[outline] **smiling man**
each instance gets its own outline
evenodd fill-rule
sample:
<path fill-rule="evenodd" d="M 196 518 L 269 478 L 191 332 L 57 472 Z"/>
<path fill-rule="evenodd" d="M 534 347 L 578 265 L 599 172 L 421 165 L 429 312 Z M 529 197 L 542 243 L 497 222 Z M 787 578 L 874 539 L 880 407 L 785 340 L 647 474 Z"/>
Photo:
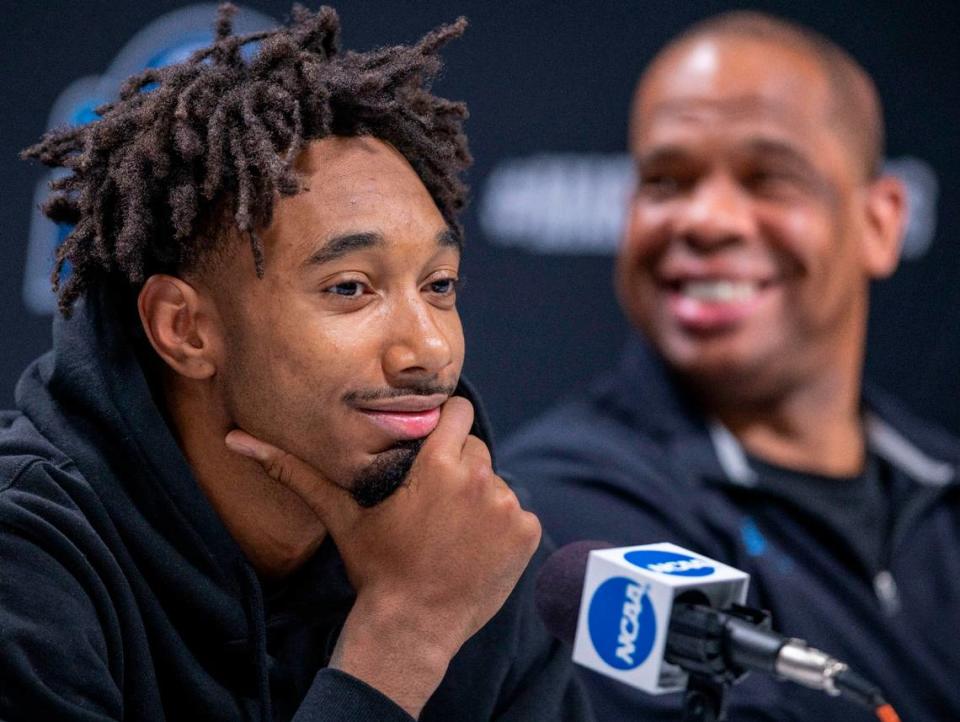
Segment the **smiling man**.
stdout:
<path fill-rule="evenodd" d="M 465 343 L 455 302 L 462 242 L 457 217 L 466 193 L 458 175 L 468 164 L 462 105 L 435 97 L 424 86 L 440 68 L 436 50 L 465 27 L 463 21 L 430 33 L 418 45 L 342 55 L 337 48 L 338 22 L 333 10 L 296 10 L 290 27 L 246 37 L 231 35 L 231 6 L 222 7 L 215 44 L 187 62 L 134 77 L 92 125 L 54 131 L 25 154 L 66 170 L 45 209 L 52 219 L 74 225 L 59 252 L 55 277 L 62 313 L 54 328 L 54 349 L 27 369 L 16 390 L 19 411 L 4 415 L 0 433 L 0 713 L 3 720 L 516 720 L 585 719 L 585 706 L 571 680 L 569 659 L 534 618 L 526 566 L 539 545 L 540 525 L 493 470 L 486 429 L 461 378 Z M 248 61 L 242 49 L 255 40 L 260 46 Z"/>
<path fill-rule="evenodd" d="M 622 307 L 639 334 L 630 344 L 618 370 L 596 383 L 588 399 L 562 406 L 507 443 L 505 467 L 533 489 L 532 505 L 557 543 L 602 538 L 622 546 L 668 540 L 730 563 L 752 574 L 750 604 L 771 610 L 776 628 L 836 655 L 879 685 L 905 720 L 960 718 L 960 696 L 954 683 L 960 660 L 953 629 L 960 604 L 960 509 L 957 479 L 960 442 L 910 415 L 899 403 L 861 383 L 870 283 L 894 271 L 904 216 L 904 192 L 897 180 L 882 174 L 883 126 L 876 89 L 861 67 L 835 44 L 799 26 L 756 13 L 731 13 L 697 24 L 662 50 L 639 81 L 632 110 L 630 139 L 639 177 L 616 267 L 616 286 Z M 754 675 L 731 693 L 731 720 L 873 718 L 842 700 Z M 681 704 L 675 696 L 655 700 L 590 674 L 597 716 L 613 721 L 637 717 L 675 719 Z"/>

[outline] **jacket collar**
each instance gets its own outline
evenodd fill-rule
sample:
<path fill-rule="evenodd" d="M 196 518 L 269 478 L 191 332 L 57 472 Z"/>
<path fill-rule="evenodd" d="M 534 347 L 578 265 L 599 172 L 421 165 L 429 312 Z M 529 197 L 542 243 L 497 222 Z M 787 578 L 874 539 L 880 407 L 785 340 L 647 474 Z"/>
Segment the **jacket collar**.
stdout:
<path fill-rule="evenodd" d="M 629 340 L 617 371 L 601 382 L 598 390 L 604 402 L 629 419 L 630 424 L 668 449 L 672 462 L 681 466 L 695 478 L 716 483 L 752 488 L 757 482 L 756 474 L 749 464 L 743 447 L 733 434 L 721 424 L 704 418 L 691 398 L 686 395 L 663 361 L 642 337 L 634 335 Z M 917 418 L 897 401 L 869 384 L 865 384 L 862 393 L 868 449 L 921 485 L 937 487 L 957 482 L 960 445 L 944 432 Z"/>

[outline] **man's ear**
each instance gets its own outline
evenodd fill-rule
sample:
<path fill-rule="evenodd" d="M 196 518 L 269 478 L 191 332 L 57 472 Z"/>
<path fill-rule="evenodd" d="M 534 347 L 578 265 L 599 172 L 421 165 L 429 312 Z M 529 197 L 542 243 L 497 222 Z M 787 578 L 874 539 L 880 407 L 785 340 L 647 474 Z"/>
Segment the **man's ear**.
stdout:
<path fill-rule="evenodd" d="M 193 285 L 179 278 L 163 274 L 155 274 L 148 278 L 138 296 L 138 310 L 143 327 L 153 348 L 168 366 L 182 376 L 192 379 L 207 379 L 214 375 L 217 369 L 219 342 L 216 314 L 209 299 L 203 297 Z"/>
<path fill-rule="evenodd" d="M 891 175 L 884 175 L 871 182 L 867 188 L 864 245 L 864 255 L 867 272 L 872 279 L 880 279 L 889 276 L 897 267 L 906 219 L 907 207 L 907 191 L 901 180 Z"/>

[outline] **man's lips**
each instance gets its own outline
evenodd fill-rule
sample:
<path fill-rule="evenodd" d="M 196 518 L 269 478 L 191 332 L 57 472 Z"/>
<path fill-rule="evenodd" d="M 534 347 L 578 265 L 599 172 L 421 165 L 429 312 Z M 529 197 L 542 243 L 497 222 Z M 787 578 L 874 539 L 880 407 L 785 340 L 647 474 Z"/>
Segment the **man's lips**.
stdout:
<path fill-rule="evenodd" d="M 430 434 L 436 427 L 439 421 L 441 405 L 449 398 L 441 393 L 428 396 L 409 396 L 373 401 L 366 401 L 356 409 L 389 436 L 397 440 L 410 440 L 422 438 Z"/>
<path fill-rule="evenodd" d="M 689 330 L 699 332 L 718 332 L 731 329 L 751 316 L 771 293 L 777 284 L 771 280 L 728 277 L 724 278 L 701 278 L 677 279 L 663 284 L 668 296 L 668 305 L 670 312 L 679 325 Z"/>

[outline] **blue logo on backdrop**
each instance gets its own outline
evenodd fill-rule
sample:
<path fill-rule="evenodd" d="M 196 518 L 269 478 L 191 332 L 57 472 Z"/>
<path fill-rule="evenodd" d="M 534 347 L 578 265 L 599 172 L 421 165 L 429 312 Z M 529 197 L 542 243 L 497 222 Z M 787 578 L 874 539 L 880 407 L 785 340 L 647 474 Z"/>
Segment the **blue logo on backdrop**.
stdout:
<path fill-rule="evenodd" d="M 616 669 L 627 670 L 636 668 L 646 660 L 652 650 L 656 634 L 656 620 L 654 610 L 646 589 L 627 577 L 614 577 L 603 582 L 597 589 L 591 599 L 588 615 L 588 628 L 594 648 L 605 662 Z"/>
<path fill-rule="evenodd" d="M 669 551 L 651 550 L 639 550 L 625 553 L 624 560 L 642 569 L 670 575 L 692 577 L 698 577 L 707 576 L 714 573 L 715 568 L 709 561 L 684 554 Z"/>

